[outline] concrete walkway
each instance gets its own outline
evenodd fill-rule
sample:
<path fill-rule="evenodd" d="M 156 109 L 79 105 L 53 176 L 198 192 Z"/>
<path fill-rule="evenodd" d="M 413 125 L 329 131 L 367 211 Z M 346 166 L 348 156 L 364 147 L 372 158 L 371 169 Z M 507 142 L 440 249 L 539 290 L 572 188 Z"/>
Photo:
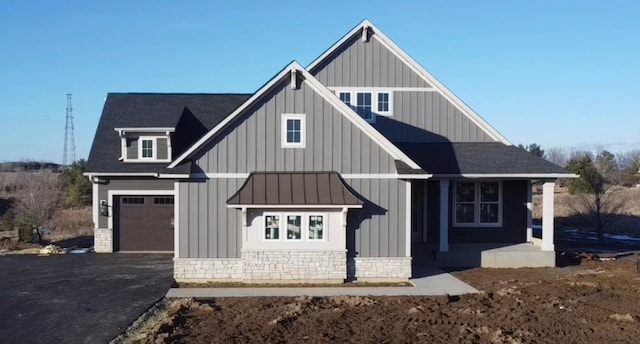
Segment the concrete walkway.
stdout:
<path fill-rule="evenodd" d="M 166 297 L 196 297 L 201 298 L 224 297 L 284 297 L 307 296 L 319 297 L 334 296 L 415 296 L 457 295 L 480 292 L 478 290 L 436 267 L 418 267 L 413 270 L 417 277 L 410 280 L 414 287 L 303 287 L 294 288 L 280 287 L 275 288 L 267 287 L 208 288 L 172 288 L 167 293 Z"/>

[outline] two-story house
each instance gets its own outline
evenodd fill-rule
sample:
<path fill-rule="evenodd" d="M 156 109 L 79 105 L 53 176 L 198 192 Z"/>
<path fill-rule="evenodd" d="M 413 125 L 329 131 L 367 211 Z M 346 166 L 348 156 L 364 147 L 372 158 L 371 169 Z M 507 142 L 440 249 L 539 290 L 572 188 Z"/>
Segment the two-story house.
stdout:
<path fill-rule="evenodd" d="M 554 266 L 555 260 L 553 237 L 553 192 L 556 179 L 574 175 L 513 145 L 366 19 L 305 68 L 293 61 L 253 94 L 180 94 L 110 93 L 107 98 L 90 154 L 86 174 L 92 181 L 96 252 L 174 252 L 174 275 L 177 280 L 217 280 L 270 281 L 277 280 L 332 281 L 377 279 L 400 280 L 412 277 L 412 264 L 434 261 L 446 265 L 522 266 Z M 531 235 L 532 182 L 544 182 L 542 238 Z"/>

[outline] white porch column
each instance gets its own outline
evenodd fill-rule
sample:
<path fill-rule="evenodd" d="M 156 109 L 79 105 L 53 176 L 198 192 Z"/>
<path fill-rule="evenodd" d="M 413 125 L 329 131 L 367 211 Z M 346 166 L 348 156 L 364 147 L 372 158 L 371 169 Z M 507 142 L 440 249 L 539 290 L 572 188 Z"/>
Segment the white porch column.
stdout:
<path fill-rule="evenodd" d="M 526 238 L 526 242 L 531 243 L 532 241 L 532 215 L 533 211 L 532 194 L 532 185 L 531 181 L 527 181 L 527 198 L 526 202 L 527 210 L 527 219 Z"/>
<path fill-rule="evenodd" d="M 543 198 L 542 233 L 542 242 L 541 249 L 544 251 L 554 251 L 554 196 L 555 182 L 545 182 L 543 185 Z"/>
<path fill-rule="evenodd" d="M 406 184 L 405 199 L 405 207 L 406 213 L 405 215 L 406 219 L 405 226 L 406 226 L 405 230 L 406 234 L 405 241 L 405 257 L 411 257 L 412 235 L 412 185 L 411 181 L 407 180 L 405 186 Z"/>
<path fill-rule="evenodd" d="M 449 220 L 449 190 L 450 180 L 440 180 L 440 220 L 439 251 L 444 252 L 448 252 L 449 250 L 448 234 Z"/>

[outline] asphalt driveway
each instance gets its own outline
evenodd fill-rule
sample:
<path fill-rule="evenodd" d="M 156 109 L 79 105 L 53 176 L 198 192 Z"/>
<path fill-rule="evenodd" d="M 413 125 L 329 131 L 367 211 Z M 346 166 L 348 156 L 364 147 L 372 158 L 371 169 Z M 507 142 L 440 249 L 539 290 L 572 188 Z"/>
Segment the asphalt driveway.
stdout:
<path fill-rule="evenodd" d="M 130 325 L 135 319 L 166 294 L 172 283 L 172 255 L 120 254 L 69 254 L 44 257 L 28 255 L 14 255 L 0 256 L 0 342 L 5 343 L 107 343 Z"/>

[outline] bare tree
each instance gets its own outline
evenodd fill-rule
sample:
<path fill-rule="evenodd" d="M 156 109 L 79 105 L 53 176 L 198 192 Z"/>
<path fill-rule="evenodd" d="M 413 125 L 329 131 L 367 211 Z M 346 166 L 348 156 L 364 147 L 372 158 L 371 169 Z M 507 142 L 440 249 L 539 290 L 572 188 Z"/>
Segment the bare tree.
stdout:
<path fill-rule="evenodd" d="M 15 219 L 18 224 L 31 231 L 35 232 L 40 243 L 43 238 L 42 227 L 45 221 L 49 219 L 59 204 L 61 199 L 61 190 L 59 180 L 59 175 L 49 170 L 40 170 L 33 172 L 23 172 L 19 174 L 16 181 L 17 187 L 16 186 L 14 209 Z"/>
<path fill-rule="evenodd" d="M 551 162 L 557 165 L 562 167 L 566 166 L 567 160 L 567 155 L 564 149 L 555 147 L 547 149 L 546 154 L 546 158 Z"/>
<path fill-rule="evenodd" d="M 627 205 L 624 201 L 618 194 L 619 187 L 614 186 L 603 173 L 612 167 L 608 165 L 613 159 L 613 154 L 603 151 L 596 157 L 595 162 L 591 152 L 574 152 L 567 165 L 569 170 L 580 175 L 580 178 L 569 181 L 568 190 L 570 194 L 576 195 L 577 202 L 573 203 L 572 207 L 584 226 L 594 227 L 597 232 L 599 240 L 603 239 L 605 231 L 610 229 L 627 211 Z"/>
<path fill-rule="evenodd" d="M 618 166 L 620 170 L 621 180 L 621 184 L 628 187 L 635 186 L 640 183 L 640 150 L 632 150 L 625 153 L 621 153 L 617 155 Z"/>

